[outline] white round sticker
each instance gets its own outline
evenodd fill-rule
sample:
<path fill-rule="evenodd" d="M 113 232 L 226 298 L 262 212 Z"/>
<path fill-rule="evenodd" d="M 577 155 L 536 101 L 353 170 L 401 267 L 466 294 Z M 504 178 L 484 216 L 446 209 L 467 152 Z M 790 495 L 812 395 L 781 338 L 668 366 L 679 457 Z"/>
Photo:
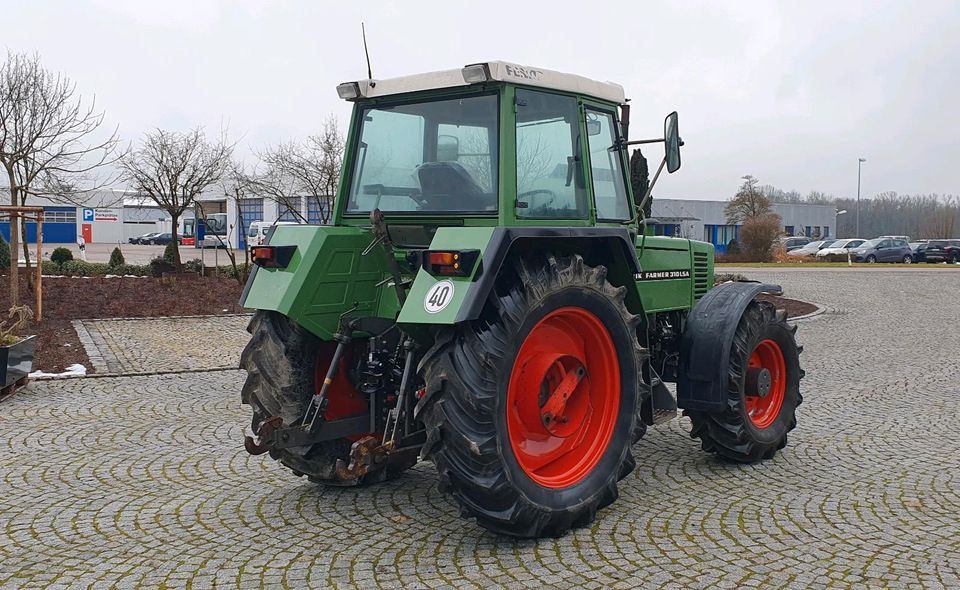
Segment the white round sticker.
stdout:
<path fill-rule="evenodd" d="M 438 313 L 444 309 L 453 298 L 455 288 L 453 282 L 449 280 L 443 280 L 432 286 L 427 293 L 424 300 L 424 308 L 427 313 L 433 314 Z"/>

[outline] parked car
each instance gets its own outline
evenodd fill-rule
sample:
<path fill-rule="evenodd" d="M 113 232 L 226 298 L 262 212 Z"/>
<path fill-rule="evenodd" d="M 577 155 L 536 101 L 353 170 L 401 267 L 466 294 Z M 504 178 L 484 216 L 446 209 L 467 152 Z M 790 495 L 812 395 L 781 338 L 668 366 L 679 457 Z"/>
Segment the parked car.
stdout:
<path fill-rule="evenodd" d="M 929 240 L 922 240 L 915 242 L 910 242 L 908 245 L 910 246 L 914 263 L 925 262 L 925 251 Z"/>
<path fill-rule="evenodd" d="M 809 243 L 812 239 L 802 236 L 786 236 L 779 239 L 780 244 L 789 252 L 802 247 Z"/>
<path fill-rule="evenodd" d="M 838 240 L 830 239 L 828 240 L 824 240 L 812 241 L 801 247 L 787 252 L 787 255 L 792 257 L 815 256 L 819 249 L 830 245 Z"/>
<path fill-rule="evenodd" d="M 275 225 L 297 225 L 297 222 L 283 221 L 268 222 L 264 221 L 254 221 L 250 223 L 247 234 L 247 246 L 263 245 L 266 241 L 266 237 L 270 229 Z"/>
<path fill-rule="evenodd" d="M 925 252 L 925 262 L 931 262 L 960 263 L 960 239 L 952 239 L 948 240 L 942 239 L 937 240 L 930 240 L 927 244 Z"/>
<path fill-rule="evenodd" d="M 827 246 L 818 250 L 816 254 L 817 258 L 823 260 L 829 260 L 831 256 L 841 259 L 846 260 L 848 251 L 861 246 L 867 240 L 856 238 L 858 239 L 843 239 L 837 240 Z"/>
<path fill-rule="evenodd" d="M 171 243 L 173 239 L 172 234 L 168 232 L 159 234 L 150 239 L 147 243 L 153 245 L 165 245 Z M 181 239 L 178 239 L 178 243 L 180 243 Z"/>
<path fill-rule="evenodd" d="M 161 232 L 152 232 L 138 236 L 129 238 L 128 242 L 131 244 L 148 244 L 150 239 L 160 236 Z"/>
<path fill-rule="evenodd" d="M 852 261 L 869 263 L 886 262 L 901 262 L 909 264 L 913 262 L 912 251 L 907 241 L 898 239 L 876 238 L 867 241 L 851 251 Z"/>

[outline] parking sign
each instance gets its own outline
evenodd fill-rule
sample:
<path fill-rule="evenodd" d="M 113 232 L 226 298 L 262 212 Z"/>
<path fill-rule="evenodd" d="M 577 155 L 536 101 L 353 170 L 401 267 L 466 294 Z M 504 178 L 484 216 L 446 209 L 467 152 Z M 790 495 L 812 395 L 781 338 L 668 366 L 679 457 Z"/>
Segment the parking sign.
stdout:
<path fill-rule="evenodd" d="M 94 221 L 94 208 L 83 208 L 82 214 L 82 218 L 83 222 L 90 222 Z"/>

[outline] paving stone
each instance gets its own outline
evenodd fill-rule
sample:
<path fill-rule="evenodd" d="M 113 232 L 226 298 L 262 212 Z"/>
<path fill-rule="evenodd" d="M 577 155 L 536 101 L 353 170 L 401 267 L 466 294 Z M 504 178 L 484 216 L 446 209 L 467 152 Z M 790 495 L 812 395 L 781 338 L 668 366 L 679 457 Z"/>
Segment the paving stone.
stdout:
<path fill-rule="evenodd" d="M 960 272 L 763 272 L 747 269 L 750 278 L 783 284 L 788 295 L 826 305 L 826 313 L 800 324 L 798 337 L 804 346 L 804 403 L 788 446 L 773 460 L 754 466 L 728 465 L 702 452 L 683 418 L 653 429 L 633 449 L 638 468 L 621 483 L 619 501 L 599 513 L 594 525 L 554 540 L 520 541 L 497 537 L 458 517 L 456 507 L 439 491 L 433 465 L 422 463 L 392 483 L 358 489 L 326 488 L 305 482 L 266 457 L 251 457 L 242 450 L 242 435 L 250 414 L 238 401 L 244 373 L 234 370 L 35 382 L 0 405 L 0 587 L 169 587 L 468 588 L 879 587 L 960 587 L 960 372 L 955 350 L 960 350 Z M 106 347 L 105 361 L 124 371 L 146 372 L 182 361 L 193 367 L 233 365 L 246 337 L 244 319 L 217 320 L 89 323 Z"/>

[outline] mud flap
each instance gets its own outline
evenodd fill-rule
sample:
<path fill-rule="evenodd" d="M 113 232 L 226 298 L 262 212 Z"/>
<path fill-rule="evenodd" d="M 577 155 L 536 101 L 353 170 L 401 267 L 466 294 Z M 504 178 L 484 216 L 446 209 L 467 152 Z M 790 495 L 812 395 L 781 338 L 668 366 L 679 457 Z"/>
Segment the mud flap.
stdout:
<path fill-rule="evenodd" d="M 731 282 L 722 284 L 710 290 L 697 304 L 689 315 L 680 344 L 680 359 L 677 386 L 677 400 L 679 408 L 711 412 L 721 411 L 727 406 L 727 369 L 729 362 L 730 348 L 740 319 L 750 302 L 760 293 L 782 294 L 782 289 L 779 285 L 745 282 Z"/>

